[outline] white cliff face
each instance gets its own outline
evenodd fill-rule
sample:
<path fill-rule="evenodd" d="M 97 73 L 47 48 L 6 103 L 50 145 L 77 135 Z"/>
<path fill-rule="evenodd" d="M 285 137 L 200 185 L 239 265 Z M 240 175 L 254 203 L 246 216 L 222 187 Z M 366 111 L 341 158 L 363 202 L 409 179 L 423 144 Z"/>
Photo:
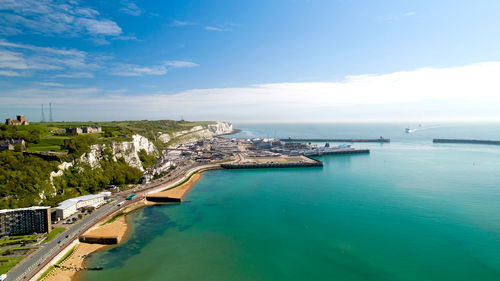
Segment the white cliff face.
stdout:
<path fill-rule="evenodd" d="M 208 125 L 208 130 L 212 132 L 214 135 L 227 134 L 232 132 L 233 130 L 232 124 L 227 122 L 218 122 L 215 124 Z"/>
<path fill-rule="evenodd" d="M 56 195 L 56 191 L 53 184 L 53 179 L 56 177 L 62 176 L 64 172 L 64 171 L 73 166 L 73 163 L 71 162 L 64 162 L 59 165 L 58 166 L 58 171 L 56 172 L 51 172 L 49 177 L 50 183 L 53 189 L 52 194 L 52 195 Z M 40 194 L 40 198 L 45 198 L 45 192 L 43 192 Z"/>
<path fill-rule="evenodd" d="M 123 158 L 130 166 L 135 167 L 143 171 L 145 171 L 140 160 L 138 152 L 144 149 L 148 154 L 153 153 L 157 150 L 156 149 L 153 143 L 146 138 L 140 135 L 135 134 L 137 135 L 133 135 L 133 139 L 131 142 L 127 142 L 113 143 L 112 147 L 113 155 L 117 158 Z"/>
<path fill-rule="evenodd" d="M 144 171 L 142 164 L 139 157 L 138 152 L 144 149 L 148 154 L 155 153 L 156 149 L 153 143 L 146 138 L 137 134 L 132 136 L 133 140 L 129 142 L 114 142 L 108 147 L 112 150 L 113 160 L 115 160 L 118 158 L 124 158 L 125 162 L 132 166 Z M 99 165 L 99 162 L 102 158 L 102 151 L 108 146 L 105 144 L 96 144 L 91 146 L 91 151 L 82 155 L 80 160 L 89 164 L 93 169 Z"/>
<path fill-rule="evenodd" d="M 90 152 L 88 153 L 83 154 L 80 158 L 80 160 L 87 163 L 93 168 L 97 167 L 98 165 L 99 160 L 101 157 L 101 145 L 97 144 L 93 144 L 95 145 L 90 146 Z"/>
<path fill-rule="evenodd" d="M 227 122 L 218 122 L 215 124 L 209 124 L 206 129 L 201 126 L 196 126 L 191 129 L 192 130 L 179 132 L 173 135 L 178 137 L 178 141 L 172 144 L 171 147 L 175 147 L 181 143 L 185 143 L 194 141 L 213 137 L 217 135 L 225 134 L 233 132 L 232 124 Z"/>
<path fill-rule="evenodd" d="M 163 133 L 159 132 L 158 134 L 158 138 L 161 142 L 166 143 L 168 143 L 171 139 L 170 135 L 167 133 Z"/>

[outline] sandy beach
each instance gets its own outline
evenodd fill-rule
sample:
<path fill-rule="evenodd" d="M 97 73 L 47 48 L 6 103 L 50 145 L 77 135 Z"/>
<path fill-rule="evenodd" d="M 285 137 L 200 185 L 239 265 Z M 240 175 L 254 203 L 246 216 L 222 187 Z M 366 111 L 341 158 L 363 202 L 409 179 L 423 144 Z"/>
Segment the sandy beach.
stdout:
<path fill-rule="evenodd" d="M 148 197 L 162 197 L 177 198 L 181 200 L 183 199 L 183 198 L 196 182 L 201 178 L 201 174 L 199 173 L 195 173 L 197 174 L 192 175 L 190 179 L 186 182 L 179 186 L 165 191 L 149 194 Z"/>
<path fill-rule="evenodd" d="M 78 243 L 70 256 L 42 280 L 47 281 L 72 281 L 79 280 L 80 272 L 85 270 L 85 259 L 92 253 L 102 249 L 111 245 L 82 243 Z M 122 242 L 126 239 L 128 228 L 126 215 L 135 210 L 150 205 L 157 204 L 146 200 L 142 200 L 129 206 L 123 210 L 117 212 L 107 217 L 83 234 L 83 235 L 97 237 L 118 237 L 118 243 Z M 183 198 L 196 182 L 201 178 L 201 174 L 197 173 L 192 176 L 188 181 L 177 187 L 168 190 L 153 194 L 151 195 L 165 196 L 179 198 Z M 102 224 L 121 212 L 125 214 L 111 223 Z"/>

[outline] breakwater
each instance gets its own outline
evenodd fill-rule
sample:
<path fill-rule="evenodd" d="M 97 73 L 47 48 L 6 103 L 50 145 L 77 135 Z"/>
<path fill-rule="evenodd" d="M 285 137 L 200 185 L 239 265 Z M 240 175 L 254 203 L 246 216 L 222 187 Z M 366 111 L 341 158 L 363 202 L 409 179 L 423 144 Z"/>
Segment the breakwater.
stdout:
<path fill-rule="evenodd" d="M 433 143 L 447 143 L 466 144 L 481 144 L 496 145 L 500 145 L 500 141 L 490 140 L 484 140 L 466 139 L 433 139 Z"/>
<path fill-rule="evenodd" d="M 323 167 L 323 163 L 320 161 L 315 160 L 314 162 L 304 163 L 265 163 L 233 164 L 221 164 L 221 167 L 225 169 L 246 169 L 267 168 L 283 168 L 304 167 Z"/>
<path fill-rule="evenodd" d="M 338 138 L 340 139 L 333 138 L 335 139 L 330 139 L 324 138 L 326 139 L 320 138 L 294 138 L 280 139 L 281 141 L 288 142 L 352 142 L 350 143 L 357 142 L 370 142 L 385 143 L 389 143 L 390 139 L 380 137 L 382 138 L 372 139 L 344 139 Z"/>

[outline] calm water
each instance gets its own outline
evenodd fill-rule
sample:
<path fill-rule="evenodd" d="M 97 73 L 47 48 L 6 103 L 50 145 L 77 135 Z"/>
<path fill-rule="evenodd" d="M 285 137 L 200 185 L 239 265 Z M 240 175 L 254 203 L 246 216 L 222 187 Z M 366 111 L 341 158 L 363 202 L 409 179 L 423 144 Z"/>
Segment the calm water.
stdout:
<path fill-rule="evenodd" d="M 356 144 L 356 148 L 371 148 L 371 155 L 325 156 L 320 158 L 326 165 L 322 168 L 212 171 L 205 173 L 181 205 L 166 205 L 145 208 L 129 216 L 133 231 L 127 243 L 93 254 L 90 260 L 91 265 L 104 267 L 104 271 L 88 272 L 84 278 L 89 281 L 119 280 L 407 280 L 500 280 L 500 146 L 431 144 L 432 137 L 448 137 L 500 139 L 500 124 L 443 125 L 431 128 L 424 127 L 412 134 L 403 133 L 407 124 L 377 125 L 237 125 L 244 130 L 239 136 L 320 137 L 392 137 L 391 144 Z"/>

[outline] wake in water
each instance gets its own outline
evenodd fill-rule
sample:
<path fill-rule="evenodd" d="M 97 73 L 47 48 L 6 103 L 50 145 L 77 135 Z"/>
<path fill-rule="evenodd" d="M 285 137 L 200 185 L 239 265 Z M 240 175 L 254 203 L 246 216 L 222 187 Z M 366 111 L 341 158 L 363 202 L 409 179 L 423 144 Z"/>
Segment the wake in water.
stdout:
<path fill-rule="evenodd" d="M 442 125 L 434 125 L 425 127 L 420 127 L 413 129 L 407 128 L 406 131 L 408 133 L 413 133 L 419 131 L 431 129 L 442 127 Z"/>

